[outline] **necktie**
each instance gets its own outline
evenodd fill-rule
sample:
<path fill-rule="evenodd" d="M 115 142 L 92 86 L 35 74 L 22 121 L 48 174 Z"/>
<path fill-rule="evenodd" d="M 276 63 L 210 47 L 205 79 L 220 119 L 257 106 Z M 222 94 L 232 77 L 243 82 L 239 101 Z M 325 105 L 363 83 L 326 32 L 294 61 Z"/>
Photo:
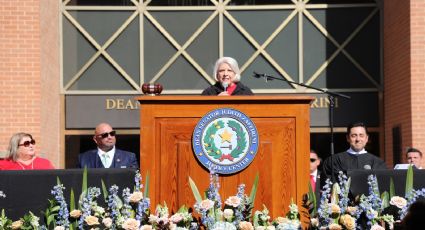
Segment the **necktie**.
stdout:
<path fill-rule="evenodd" d="M 109 155 L 105 153 L 102 155 L 102 156 L 101 160 L 104 167 L 107 168 L 108 164 Z"/>
<path fill-rule="evenodd" d="M 315 192 L 316 187 L 316 183 L 314 179 L 314 175 L 310 175 L 310 181 L 312 188 L 313 192 Z"/>

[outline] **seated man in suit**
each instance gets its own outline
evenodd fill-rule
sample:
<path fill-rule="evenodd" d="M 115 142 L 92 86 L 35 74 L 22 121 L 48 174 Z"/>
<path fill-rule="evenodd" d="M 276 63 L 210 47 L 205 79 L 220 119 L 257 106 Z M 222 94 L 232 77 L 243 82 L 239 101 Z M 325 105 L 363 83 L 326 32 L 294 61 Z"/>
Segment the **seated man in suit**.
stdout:
<path fill-rule="evenodd" d="M 313 191 L 317 193 L 315 194 L 319 194 L 320 188 L 320 173 L 318 169 L 319 164 L 320 166 L 321 160 L 318 155 L 314 150 L 310 150 L 310 182 L 312 186 Z"/>
<path fill-rule="evenodd" d="M 77 168 L 84 168 L 85 166 L 88 168 L 138 168 L 138 164 L 135 153 L 125 151 L 115 148 L 116 141 L 115 132 L 109 124 L 105 123 L 101 123 L 96 127 L 95 132 L 93 139 L 96 144 L 98 148 L 93 150 L 90 150 L 84 153 L 79 155 Z"/>
<path fill-rule="evenodd" d="M 412 147 L 407 149 L 406 154 L 407 161 L 408 163 L 413 165 L 418 169 L 422 169 L 422 153 L 419 149 L 413 148 Z"/>

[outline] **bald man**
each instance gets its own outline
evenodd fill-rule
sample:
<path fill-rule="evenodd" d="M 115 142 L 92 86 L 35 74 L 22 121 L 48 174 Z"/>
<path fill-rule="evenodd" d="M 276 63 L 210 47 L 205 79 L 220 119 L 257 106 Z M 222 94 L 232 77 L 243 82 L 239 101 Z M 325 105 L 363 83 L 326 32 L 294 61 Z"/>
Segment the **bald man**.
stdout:
<path fill-rule="evenodd" d="M 122 150 L 115 148 L 116 140 L 116 133 L 110 125 L 106 123 L 102 123 L 97 125 L 93 139 L 97 146 L 97 149 L 91 150 L 88 151 L 79 155 L 77 167 L 79 168 L 83 168 L 87 165 L 87 168 L 138 168 L 138 163 L 136 157 L 134 153 Z"/>

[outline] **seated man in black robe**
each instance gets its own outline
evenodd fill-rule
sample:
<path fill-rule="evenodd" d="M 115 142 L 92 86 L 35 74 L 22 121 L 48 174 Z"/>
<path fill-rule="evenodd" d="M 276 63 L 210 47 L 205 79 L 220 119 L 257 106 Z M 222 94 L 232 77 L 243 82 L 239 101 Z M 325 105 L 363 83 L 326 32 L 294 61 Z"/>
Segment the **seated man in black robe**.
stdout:
<path fill-rule="evenodd" d="M 350 147 L 347 151 L 339 153 L 329 157 L 324 161 L 323 166 L 323 171 L 322 179 L 325 180 L 328 178 L 334 182 L 338 182 L 338 175 L 339 171 L 343 171 L 345 174 L 348 170 L 363 169 L 367 170 L 370 169 L 388 169 L 384 161 L 378 157 L 366 151 L 365 147 L 368 141 L 368 135 L 366 126 L 362 122 L 350 124 L 347 128 L 347 136 L 346 134 L 347 141 L 350 145 Z"/>

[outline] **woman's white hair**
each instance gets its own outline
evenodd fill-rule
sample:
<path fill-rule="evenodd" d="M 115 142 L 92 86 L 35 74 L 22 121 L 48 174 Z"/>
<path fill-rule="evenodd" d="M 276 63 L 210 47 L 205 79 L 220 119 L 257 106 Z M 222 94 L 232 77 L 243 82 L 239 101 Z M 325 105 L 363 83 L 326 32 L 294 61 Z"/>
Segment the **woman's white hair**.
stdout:
<path fill-rule="evenodd" d="M 240 74 L 240 70 L 237 62 L 234 58 L 230 57 L 224 57 L 220 58 L 216 61 L 213 74 L 217 82 L 219 81 L 218 76 L 218 69 L 220 65 L 224 63 L 228 64 L 235 74 L 234 82 L 239 82 L 241 77 Z"/>

